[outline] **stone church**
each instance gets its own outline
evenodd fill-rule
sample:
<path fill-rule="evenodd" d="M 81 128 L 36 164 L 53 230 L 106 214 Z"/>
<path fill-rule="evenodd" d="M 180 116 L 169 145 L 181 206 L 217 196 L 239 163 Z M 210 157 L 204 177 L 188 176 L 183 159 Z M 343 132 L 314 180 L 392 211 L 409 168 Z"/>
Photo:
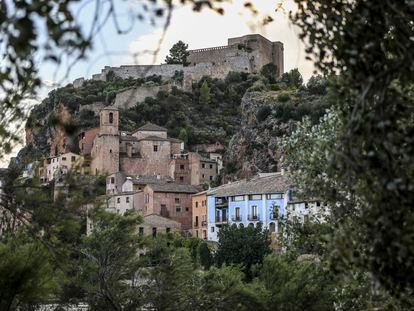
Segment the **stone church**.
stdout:
<path fill-rule="evenodd" d="M 154 124 L 148 123 L 131 133 L 119 131 L 119 112 L 117 108 L 108 107 L 100 110 L 100 125 L 91 147 L 91 173 L 97 175 L 102 173 L 111 174 L 120 172 L 127 176 L 157 176 L 161 178 L 171 178 L 179 183 L 197 185 L 213 181 L 218 174 L 218 166 L 216 161 L 206 158 L 195 152 L 184 153 L 184 142 L 178 139 L 168 137 L 166 128 Z"/>

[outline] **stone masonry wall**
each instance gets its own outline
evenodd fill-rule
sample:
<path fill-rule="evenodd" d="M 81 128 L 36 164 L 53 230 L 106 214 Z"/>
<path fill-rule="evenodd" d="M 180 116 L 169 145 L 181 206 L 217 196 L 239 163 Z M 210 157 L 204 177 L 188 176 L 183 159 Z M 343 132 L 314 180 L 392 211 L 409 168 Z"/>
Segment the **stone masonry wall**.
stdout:
<path fill-rule="evenodd" d="M 146 97 L 155 97 L 159 91 L 170 91 L 171 89 L 170 85 L 152 86 L 143 86 L 139 87 L 127 89 L 127 90 L 117 93 L 113 106 L 119 108 L 128 109 L 134 107 L 138 103 L 144 101 Z"/>
<path fill-rule="evenodd" d="M 184 75 L 183 89 L 190 89 L 192 81 L 197 80 L 206 75 L 216 78 L 223 79 L 231 71 L 255 73 L 260 71 L 263 66 L 269 63 L 274 63 L 278 69 L 277 75 L 280 76 L 283 72 L 283 44 L 280 42 L 272 42 L 259 35 L 248 35 L 236 38 L 229 38 L 227 46 L 222 46 L 210 48 L 189 51 L 190 66 L 161 64 L 162 65 L 131 65 L 116 67 L 105 67 L 100 74 L 93 75 L 93 80 L 105 80 L 108 73 L 112 71 L 116 76 L 124 79 L 144 77 L 152 75 L 159 75 L 165 78 L 172 78 L 176 71 L 183 71 Z"/>

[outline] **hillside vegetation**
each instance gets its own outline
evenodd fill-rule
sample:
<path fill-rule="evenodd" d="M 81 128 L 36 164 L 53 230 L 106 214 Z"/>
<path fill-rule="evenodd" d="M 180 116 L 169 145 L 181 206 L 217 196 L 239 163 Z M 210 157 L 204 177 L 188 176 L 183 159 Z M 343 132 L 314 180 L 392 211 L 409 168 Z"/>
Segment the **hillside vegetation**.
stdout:
<path fill-rule="evenodd" d="M 229 172 L 241 169 L 239 157 L 254 158 L 256 154 L 265 150 L 266 164 L 254 171 L 273 170 L 276 166 L 267 162 L 277 162 L 276 154 L 269 154 L 265 149 L 272 148 L 275 139 L 287 133 L 285 124 L 300 120 L 306 115 L 316 122 L 330 104 L 325 100 L 326 88 L 326 81 L 320 77 L 313 77 L 305 87 L 302 83 L 302 78 L 297 70 L 284 74 L 280 81 L 273 81 L 264 69 L 261 74 L 231 73 L 223 80 L 206 77 L 193 84 L 191 91 L 172 86 L 171 91 L 161 91 L 154 97 L 148 97 L 142 102 L 138 102 L 129 109 L 120 109 L 120 130 L 131 131 L 146 123 L 151 122 L 166 127 L 170 137 L 180 137 L 185 139 L 189 150 L 196 144 L 219 142 L 226 146 L 230 144 L 230 152 L 228 159 L 231 166 Z M 109 106 L 113 103 L 117 93 L 131 87 L 146 85 L 160 85 L 166 83 L 158 75 L 143 79 L 125 79 L 111 78 L 110 81 L 87 81 L 81 88 L 74 88 L 71 84 L 53 91 L 33 110 L 27 124 L 27 130 L 31 132 L 32 147 L 44 155 L 48 154 L 50 141 L 53 135 L 52 129 L 59 121 L 58 109 L 63 106 L 72 116 L 73 122 L 64 125 L 67 131 L 74 136 L 80 131 L 98 126 L 99 118 L 93 111 L 81 106 L 99 103 Z M 248 144 L 242 150 L 236 148 L 242 140 Z M 231 151 L 242 152 L 237 156 L 232 156 Z"/>

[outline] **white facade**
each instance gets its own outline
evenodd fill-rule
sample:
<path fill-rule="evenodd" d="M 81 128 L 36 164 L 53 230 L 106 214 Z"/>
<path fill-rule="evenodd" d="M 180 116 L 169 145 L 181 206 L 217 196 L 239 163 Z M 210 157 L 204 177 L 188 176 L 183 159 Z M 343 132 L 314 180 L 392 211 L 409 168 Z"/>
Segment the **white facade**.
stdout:
<path fill-rule="evenodd" d="M 303 223 L 308 220 L 315 221 L 324 222 L 326 218 L 330 213 L 327 204 L 319 200 L 302 200 L 300 201 L 293 201 L 288 203 L 287 208 L 287 219 L 291 221 L 296 220 Z"/>
<path fill-rule="evenodd" d="M 45 175 L 46 179 L 45 181 L 48 182 L 53 180 L 58 172 L 62 174 L 67 174 L 70 170 L 75 169 L 78 171 L 81 171 L 83 162 L 83 157 L 71 152 L 67 152 L 69 153 L 62 154 L 58 156 L 49 158 L 47 162 Z"/>

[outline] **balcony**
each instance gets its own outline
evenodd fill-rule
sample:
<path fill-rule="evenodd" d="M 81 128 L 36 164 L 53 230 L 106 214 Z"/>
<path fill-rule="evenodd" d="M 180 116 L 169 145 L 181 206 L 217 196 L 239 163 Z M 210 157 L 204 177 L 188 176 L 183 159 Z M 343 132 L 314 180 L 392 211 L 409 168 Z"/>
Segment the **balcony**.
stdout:
<path fill-rule="evenodd" d="M 240 215 L 236 216 L 238 215 L 233 215 L 231 218 L 233 222 L 241 222 L 242 220 L 241 216 Z"/>
<path fill-rule="evenodd" d="M 216 216 L 215 219 L 216 225 L 227 224 L 228 222 L 228 217 L 226 216 L 222 217 L 224 216 Z"/>
<path fill-rule="evenodd" d="M 228 199 L 224 198 L 216 198 L 215 201 L 215 207 L 218 208 L 227 208 L 228 206 Z"/>
<path fill-rule="evenodd" d="M 251 214 L 248 215 L 248 220 L 251 221 L 260 221 L 260 219 L 259 215 Z"/>
<path fill-rule="evenodd" d="M 279 218 L 279 214 L 277 213 L 272 212 L 271 214 L 270 212 L 270 219 L 273 220 L 278 220 Z"/>
<path fill-rule="evenodd" d="M 202 227 L 206 227 L 207 225 L 207 221 L 202 221 L 201 224 Z"/>

